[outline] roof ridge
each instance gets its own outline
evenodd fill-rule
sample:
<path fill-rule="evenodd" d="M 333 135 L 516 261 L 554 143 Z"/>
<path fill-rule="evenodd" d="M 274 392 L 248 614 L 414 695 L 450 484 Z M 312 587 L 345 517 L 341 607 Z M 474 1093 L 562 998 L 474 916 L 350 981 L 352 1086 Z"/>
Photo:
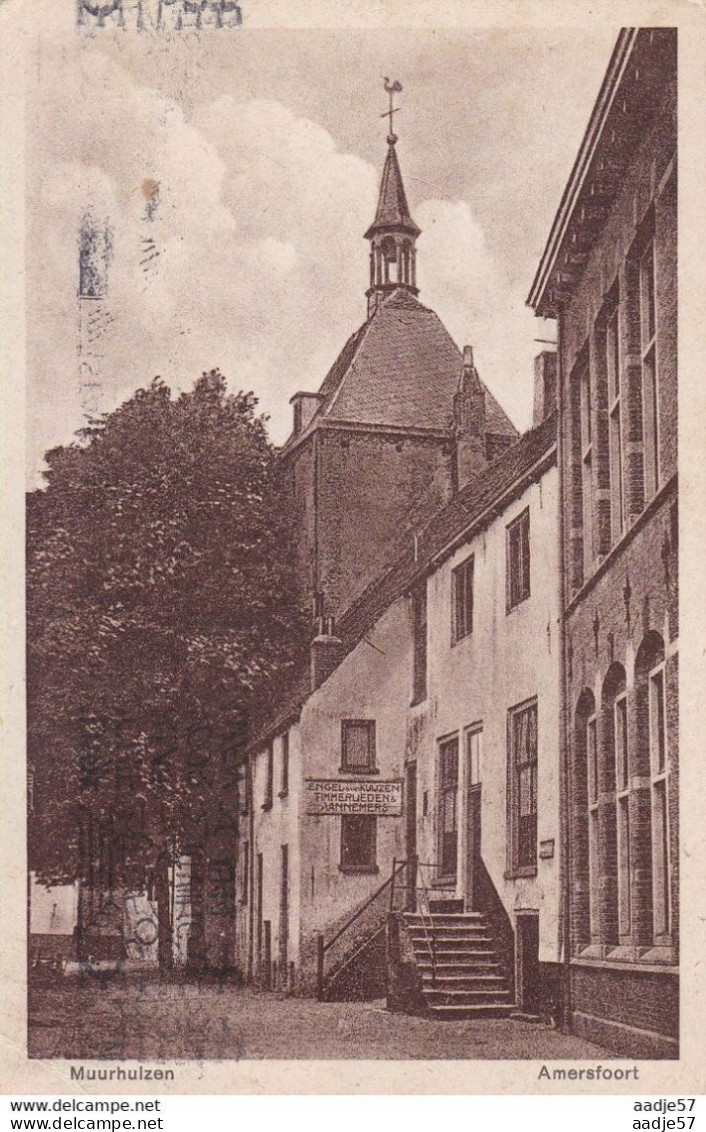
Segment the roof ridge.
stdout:
<path fill-rule="evenodd" d="M 328 416 L 339 397 L 349 375 L 353 369 L 357 358 L 368 335 L 378 313 L 384 304 L 378 304 L 378 306 L 373 313 L 359 329 L 358 333 L 359 337 L 354 349 L 351 357 L 343 373 L 336 389 L 333 393 L 329 401 L 321 407 L 321 412 L 322 416 Z"/>

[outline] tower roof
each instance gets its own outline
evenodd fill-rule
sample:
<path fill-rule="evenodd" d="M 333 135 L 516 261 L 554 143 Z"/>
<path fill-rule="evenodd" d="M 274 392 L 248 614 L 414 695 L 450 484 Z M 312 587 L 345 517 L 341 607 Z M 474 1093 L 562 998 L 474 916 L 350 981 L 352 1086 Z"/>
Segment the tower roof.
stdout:
<path fill-rule="evenodd" d="M 386 297 L 374 313 L 347 342 L 320 387 L 321 403 L 311 423 L 324 421 L 428 429 L 451 429 L 453 421 L 453 397 L 457 390 L 462 360 L 461 353 L 436 313 L 421 304 L 407 289 L 399 287 Z M 488 389 L 481 383 L 486 395 L 487 430 L 500 436 L 516 437 L 517 431 Z"/>
<path fill-rule="evenodd" d="M 388 151 L 383 171 L 375 220 L 364 235 L 369 239 L 377 233 L 388 229 L 403 230 L 416 237 L 420 234 L 420 230 L 411 217 L 407 201 L 400 168 L 395 148 L 394 134 L 388 138 Z"/>

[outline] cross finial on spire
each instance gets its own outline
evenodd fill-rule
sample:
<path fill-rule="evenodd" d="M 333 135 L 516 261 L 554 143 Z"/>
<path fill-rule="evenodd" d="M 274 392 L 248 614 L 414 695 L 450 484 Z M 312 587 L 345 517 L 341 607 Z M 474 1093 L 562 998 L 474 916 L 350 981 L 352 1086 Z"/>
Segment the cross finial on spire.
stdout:
<path fill-rule="evenodd" d="M 398 80 L 394 80 L 391 84 L 389 77 L 384 77 L 384 89 L 389 95 L 389 108 L 379 116 L 382 118 L 387 117 L 389 120 L 389 131 L 387 140 L 390 145 L 394 145 L 397 141 L 397 137 L 394 133 L 393 128 L 393 115 L 401 108 L 393 106 L 394 94 L 402 91 L 402 85 Z"/>

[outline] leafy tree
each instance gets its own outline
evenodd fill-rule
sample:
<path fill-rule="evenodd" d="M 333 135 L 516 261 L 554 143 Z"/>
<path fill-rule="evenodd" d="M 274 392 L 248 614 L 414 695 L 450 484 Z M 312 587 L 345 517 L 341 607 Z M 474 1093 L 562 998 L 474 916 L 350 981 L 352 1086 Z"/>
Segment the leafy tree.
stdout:
<path fill-rule="evenodd" d="M 227 394 L 224 376 L 213 370 L 175 399 L 160 378 L 85 430 L 76 442 L 48 453 L 47 487 L 29 495 L 27 535 L 28 619 L 28 749 L 34 780 L 30 827 L 30 865 L 45 884 L 81 879 L 92 887 L 165 888 L 167 863 L 178 852 L 217 853 L 234 844 L 235 759 L 253 689 L 262 681 L 290 667 L 304 641 L 305 626 L 292 569 L 291 533 L 278 494 L 276 456 L 252 393 Z"/>

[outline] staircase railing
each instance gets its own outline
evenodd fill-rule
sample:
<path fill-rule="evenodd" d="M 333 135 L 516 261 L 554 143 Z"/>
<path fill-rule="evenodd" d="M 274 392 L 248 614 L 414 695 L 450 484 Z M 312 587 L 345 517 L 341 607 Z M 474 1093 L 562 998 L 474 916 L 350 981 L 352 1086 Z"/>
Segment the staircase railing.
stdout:
<path fill-rule="evenodd" d="M 409 863 L 405 860 L 400 861 L 393 859 L 392 871 L 390 875 L 337 931 L 329 940 L 325 940 L 323 933 L 319 933 L 317 937 L 317 995 L 319 999 L 323 998 L 325 987 L 327 957 L 336 944 L 346 936 L 350 938 L 351 948 L 363 941 L 354 939 L 351 929 L 360 921 L 364 913 L 389 890 L 390 910 L 394 910 L 394 903 L 396 892 L 404 891 L 408 886 L 397 884 L 397 878 L 400 873 Z M 372 934 L 379 930 L 378 924 Z"/>
<path fill-rule="evenodd" d="M 435 864 L 417 862 L 419 881 L 417 888 L 419 895 L 417 902 L 417 910 L 422 922 L 426 942 L 429 952 L 431 964 L 431 976 L 432 986 L 436 986 L 436 962 L 435 939 L 429 904 L 428 886 L 424 881 L 424 869 L 436 869 Z"/>

